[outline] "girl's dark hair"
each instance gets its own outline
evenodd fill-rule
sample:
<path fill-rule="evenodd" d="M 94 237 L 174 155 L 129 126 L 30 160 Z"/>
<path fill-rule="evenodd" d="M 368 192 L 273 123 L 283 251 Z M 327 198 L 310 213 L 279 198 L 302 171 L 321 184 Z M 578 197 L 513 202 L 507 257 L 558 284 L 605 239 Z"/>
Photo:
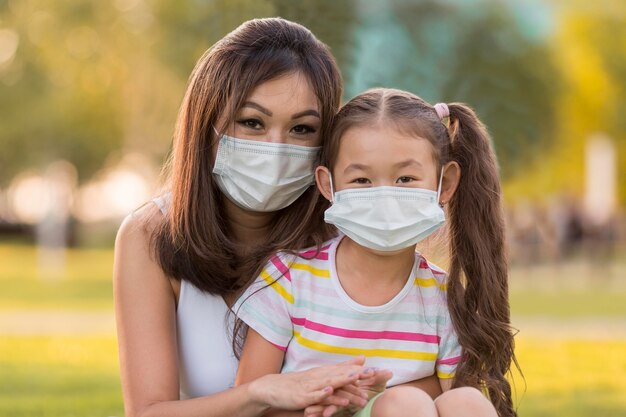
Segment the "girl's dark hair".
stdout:
<path fill-rule="evenodd" d="M 214 127 L 219 130 L 230 124 L 252 90 L 262 83 L 298 71 L 306 76 L 319 101 L 321 120 L 320 136 L 322 140 L 328 136 L 332 120 L 339 106 L 342 89 L 342 80 L 335 61 L 328 48 L 303 26 L 280 18 L 267 18 L 247 21 L 215 44 L 201 57 L 191 75 L 178 116 L 169 167 L 167 186 L 171 191 L 171 199 L 166 216 L 153 233 L 151 241 L 155 256 L 165 273 L 178 280 L 185 280 L 202 290 L 215 295 L 234 295 L 248 284 L 272 253 L 284 248 L 300 248 L 320 244 L 331 236 L 331 230 L 323 221 L 324 204 L 315 187 L 311 187 L 292 204 L 275 215 L 267 237 L 261 245 L 244 253 L 242 244 L 234 239 L 224 210 L 223 197 L 212 176 L 213 162 L 210 154 L 217 140 Z"/>
<path fill-rule="evenodd" d="M 505 229 L 498 166 L 487 130 L 470 107 L 460 103 L 448 104 L 450 114 L 448 127 L 442 123 L 433 106 L 413 94 L 397 90 L 383 88 L 370 90 L 356 97 L 342 107 L 335 119 L 332 134 L 322 152 L 322 164 L 332 170 L 338 153 L 341 138 L 349 128 L 390 122 L 403 131 L 430 140 L 439 169 L 452 160 L 460 165 L 461 176 L 458 188 L 449 202 L 449 241 L 451 261 L 448 279 L 447 301 L 452 321 L 462 348 L 462 357 L 455 374 L 454 387 L 470 386 L 486 390 L 500 417 L 512 417 L 517 415 L 512 403 L 511 387 L 506 378 L 512 362 L 520 369 L 514 354 L 514 334 L 510 324 L 507 263 L 505 243 Z"/>

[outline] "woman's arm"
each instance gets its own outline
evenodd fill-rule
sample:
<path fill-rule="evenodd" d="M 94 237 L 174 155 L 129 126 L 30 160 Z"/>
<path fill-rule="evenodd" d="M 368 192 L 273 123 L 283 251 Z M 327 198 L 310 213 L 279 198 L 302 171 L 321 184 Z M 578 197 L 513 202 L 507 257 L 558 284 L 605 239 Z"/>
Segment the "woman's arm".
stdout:
<path fill-rule="evenodd" d="M 332 393 L 324 390 L 325 386 L 339 387 L 354 381 L 354 377 L 348 375 L 361 369 L 357 364 L 347 364 L 317 375 L 300 373 L 280 375 L 269 375 L 250 383 L 213 395 L 187 400 L 179 400 L 179 372 L 177 362 L 176 323 L 176 299 L 170 282 L 149 252 L 149 230 L 161 214 L 156 206 L 148 205 L 124 221 L 118 233 L 115 249 L 114 276 L 113 280 L 122 386 L 126 417 L 184 416 L 188 417 L 227 416 L 254 417 L 259 416 L 270 407 L 295 409 L 324 400 Z"/>

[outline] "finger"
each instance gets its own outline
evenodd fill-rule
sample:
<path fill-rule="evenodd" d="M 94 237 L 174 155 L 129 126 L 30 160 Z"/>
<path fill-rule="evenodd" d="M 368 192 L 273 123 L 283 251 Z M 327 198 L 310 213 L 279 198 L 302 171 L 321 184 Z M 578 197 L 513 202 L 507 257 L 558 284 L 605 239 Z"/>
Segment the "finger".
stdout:
<path fill-rule="evenodd" d="M 343 388 L 335 391 L 334 396 L 338 396 L 347 399 L 348 403 L 359 407 L 363 407 L 367 403 L 366 398 L 367 398 L 367 394 L 357 389 L 356 394 L 346 391 Z"/>
<path fill-rule="evenodd" d="M 373 377 L 376 382 L 382 384 L 386 384 L 393 376 L 393 372 L 389 370 L 383 369 L 384 370 L 379 370 L 375 373 Z"/>
<path fill-rule="evenodd" d="M 321 417 L 325 407 L 324 405 L 313 405 L 315 406 L 310 406 L 305 409 L 304 412 L 304 417 Z"/>
<path fill-rule="evenodd" d="M 344 407 L 350 404 L 350 403 L 349 399 L 337 394 L 337 393 L 332 394 L 334 395 L 329 396 L 322 401 L 321 403 L 325 405 L 335 405 L 340 407 Z"/>
<path fill-rule="evenodd" d="M 331 396 L 334 390 L 331 386 L 327 386 L 320 390 L 312 391 L 309 395 L 309 399 L 308 404 L 313 405 L 318 404 L 322 404 L 327 398 Z"/>
<path fill-rule="evenodd" d="M 363 374 L 357 383 L 358 387 L 369 386 L 373 386 L 385 384 L 388 380 L 392 378 L 393 374 L 390 370 L 377 370 L 373 373 L 366 373 L 364 376 Z"/>
<path fill-rule="evenodd" d="M 338 407 L 336 406 L 330 405 L 325 408 L 322 414 L 322 417 L 332 417 L 332 416 L 338 409 Z"/>
<path fill-rule="evenodd" d="M 355 382 L 359 379 L 360 375 L 360 369 L 357 367 L 351 367 L 337 373 L 337 369 L 323 380 L 323 386 L 330 386 L 336 389 Z"/>
<path fill-rule="evenodd" d="M 337 390 L 342 390 L 354 395 L 361 396 L 365 398 L 367 395 L 356 383 L 349 384 L 342 387 Z"/>

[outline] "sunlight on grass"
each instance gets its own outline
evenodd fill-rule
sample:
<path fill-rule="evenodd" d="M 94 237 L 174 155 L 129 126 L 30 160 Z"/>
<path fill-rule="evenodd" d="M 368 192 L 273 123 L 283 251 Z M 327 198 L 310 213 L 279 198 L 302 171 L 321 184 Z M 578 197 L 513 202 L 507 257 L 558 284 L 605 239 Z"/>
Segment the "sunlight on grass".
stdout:
<path fill-rule="evenodd" d="M 8 417 L 25 416 L 121 416 L 123 408 L 121 399 L 115 337 L 10 337 L 0 339 L 0 393 L 0 415 Z M 522 378 L 516 378 L 518 411 L 522 417 L 566 416 L 575 417 L 612 417 L 623 416 L 626 409 L 626 399 L 623 394 L 626 390 L 626 341 L 548 340 L 528 338 L 518 340 L 517 352 L 526 380 L 526 392 Z"/>
<path fill-rule="evenodd" d="M 517 355 L 525 377 L 526 391 L 524 393 L 524 381 L 520 378 L 516 378 L 517 398 L 520 416 L 593 416 L 612 417 L 623 416 L 626 408 L 626 340 L 615 341 L 573 340 L 552 340 L 529 338 L 517 339 Z"/>
<path fill-rule="evenodd" d="M 117 358 L 117 348 L 115 337 L 4 337 L 0 339 L 0 393 L 0 415 L 8 417 L 27 416 L 79 416 L 83 417 L 122 416 L 123 412 Z"/>
<path fill-rule="evenodd" d="M 41 279 L 38 274 L 37 252 L 35 246 L 0 243 L 0 259 L 7 259 L 11 262 L 0 262 L 0 279 L 3 289 L 0 293 L 0 309 L 23 309 L 27 308 L 46 309 L 56 308 L 67 309 L 113 309 L 111 279 L 112 275 L 113 255 L 112 249 L 68 249 L 67 254 L 67 262 L 63 278 L 59 280 L 49 280 Z"/>

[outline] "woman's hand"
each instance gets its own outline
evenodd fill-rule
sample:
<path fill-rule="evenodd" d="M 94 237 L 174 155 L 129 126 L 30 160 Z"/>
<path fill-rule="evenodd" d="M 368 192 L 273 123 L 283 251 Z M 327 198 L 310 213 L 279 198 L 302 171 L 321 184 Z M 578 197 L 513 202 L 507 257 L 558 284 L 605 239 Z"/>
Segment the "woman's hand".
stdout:
<path fill-rule="evenodd" d="M 347 406 L 350 402 L 350 397 L 340 393 L 342 387 L 353 385 L 356 386 L 357 381 L 365 376 L 363 370 L 364 357 L 360 356 L 349 361 L 338 364 L 319 367 L 304 371 L 281 374 L 273 374 L 265 375 L 250 382 L 248 388 L 251 396 L 256 400 L 265 404 L 271 408 L 287 410 L 301 410 L 313 404 L 325 404 L 339 406 Z M 358 389 L 351 392 L 360 392 Z"/>
<path fill-rule="evenodd" d="M 304 417 L 345 417 L 350 416 L 365 406 L 369 400 L 381 392 L 385 390 L 387 381 L 392 377 L 392 372 L 388 370 L 381 370 L 373 368 L 367 368 L 362 372 L 361 377 L 355 383 L 343 387 L 335 392 L 335 396 L 346 398 L 345 405 L 338 404 L 334 404 L 324 401 L 318 404 L 307 407 L 304 413 Z"/>

